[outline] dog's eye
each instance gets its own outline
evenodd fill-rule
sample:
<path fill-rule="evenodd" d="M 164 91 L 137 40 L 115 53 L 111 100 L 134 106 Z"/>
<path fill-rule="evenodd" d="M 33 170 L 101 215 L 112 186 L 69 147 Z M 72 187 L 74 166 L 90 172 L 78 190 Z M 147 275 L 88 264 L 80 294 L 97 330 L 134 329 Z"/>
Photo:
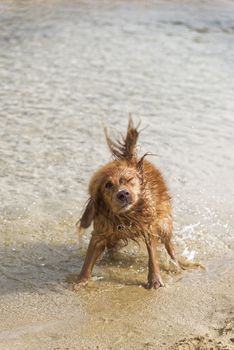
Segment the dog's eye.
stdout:
<path fill-rule="evenodd" d="M 125 184 L 126 182 L 125 178 L 121 177 L 119 180 L 120 185 L 121 184 Z"/>
<path fill-rule="evenodd" d="M 126 181 L 131 184 L 132 184 L 136 183 L 134 181 L 134 177 L 131 178 Z"/>
<path fill-rule="evenodd" d="M 113 183 L 109 181 L 105 184 L 105 188 L 110 189 L 114 187 Z"/>

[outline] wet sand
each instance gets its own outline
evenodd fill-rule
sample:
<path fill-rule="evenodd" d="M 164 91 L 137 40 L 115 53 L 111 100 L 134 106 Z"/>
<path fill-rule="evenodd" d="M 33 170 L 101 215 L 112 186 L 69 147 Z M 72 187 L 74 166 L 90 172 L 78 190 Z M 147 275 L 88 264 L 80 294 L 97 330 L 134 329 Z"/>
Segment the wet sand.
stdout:
<path fill-rule="evenodd" d="M 165 288 L 155 291 L 149 291 L 139 286 L 146 279 L 137 277 L 132 268 L 124 274 L 116 274 L 111 278 L 105 271 L 103 280 L 92 281 L 88 286 L 75 293 L 67 289 L 62 285 L 51 288 L 32 289 L 32 287 L 25 288 L 25 290 L 7 295 L 1 302 L 1 322 L 0 343 L 2 349 L 169 349 L 233 349 L 234 309 L 233 267 L 229 262 L 224 262 L 207 267 L 214 272 L 184 272 L 182 276 L 170 277 Z"/>
<path fill-rule="evenodd" d="M 234 349 L 234 323 L 233 186 L 234 154 L 233 149 L 234 77 L 234 6 L 233 1 L 101 1 L 0 1 L 0 227 L 0 349 L 59 350 L 160 349 L 177 350 Z M 181 274 L 175 271 L 164 250 L 160 248 L 161 271 L 167 286 L 156 291 L 145 290 L 147 258 L 145 250 L 132 244 L 118 253 L 114 260 L 104 257 L 95 267 L 93 279 L 87 286 L 73 292 L 72 281 L 81 268 L 89 238 L 89 231 L 79 241 L 75 232 L 75 224 L 87 199 L 87 185 L 92 172 L 110 159 L 103 137 L 103 124 L 108 125 L 112 132 L 126 130 L 128 111 L 146 127 L 140 138 L 139 153 L 152 152 L 158 156 L 149 158 L 164 174 L 172 195 L 174 211 L 174 238 L 179 256 L 187 268 Z"/>
<path fill-rule="evenodd" d="M 147 272 L 146 267 L 147 261 L 144 249 L 132 246 L 118 252 L 114 258 L 104 256 L 95 269 L 94 276 L 88 285 L 74 292 L 72 288 L 72 283 L 77 272 L 74 266 L 79 270 L 83 257 L 83 252 L 75 242 L 70 241 L 70 248 L 66 243 L 59 245 L 54 242 L 49 242 L 45 241 L 21 246 L 14 245 L 13 252 L 11 244 L 5 251 L 4 267 L 0 268 L 3 275 L 1 279 L 0 320 L 1 327 L 0 338 L 1 349 L 145 349 L 232 349 L 234 333 L 234 283 L 233 279 L 234 260 L 230 257 L 206 262 L 206 269 L 196 268 L 194 264 L 185 259 L 183 261 L 187 269 L 181 273 L 176 272 L 162 249 L 161 253 L 161 268 L 166 287 L 158 290 L 146 290 L 143 286 L 146 280 Z"/>

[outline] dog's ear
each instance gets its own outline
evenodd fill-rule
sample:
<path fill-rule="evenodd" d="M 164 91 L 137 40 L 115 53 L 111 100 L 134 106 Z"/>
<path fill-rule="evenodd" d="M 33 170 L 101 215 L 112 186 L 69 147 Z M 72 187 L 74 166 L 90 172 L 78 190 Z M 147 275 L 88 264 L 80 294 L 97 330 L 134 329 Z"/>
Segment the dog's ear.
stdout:
<path fill-rule="evenodd" d="M 87 228 L 91 225 L 94 215 L 94 202 L 93 198 L 90 198 L 86 206 L 82 216 L 78 222 L 77 221 L 77 225 L 79 229 L 83 229 Z"/>

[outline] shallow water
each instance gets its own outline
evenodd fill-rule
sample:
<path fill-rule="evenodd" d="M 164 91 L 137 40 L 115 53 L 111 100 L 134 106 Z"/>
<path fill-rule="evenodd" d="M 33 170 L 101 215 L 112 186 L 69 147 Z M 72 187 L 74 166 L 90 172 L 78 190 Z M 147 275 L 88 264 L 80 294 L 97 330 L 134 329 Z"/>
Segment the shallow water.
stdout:
<path fill-rule="evenodd" d="M 108 125 L 114 134 L 116 130 L 125 131 L 129 112 L 146 128 L 141 134 L 139 151 L 143 153 L 149 151 L 158 155 L 149 159 L 163 171 L 173 197 L 175 224 L 175 241 L 179 254 L 191 261 L 206 263 L 226 258 L 231 267 L 233 254 L 233 189 L 234 151 L 233 147 L 234 105 L 234 5 L 232 1 L 196 1 L 192 2 L 140 1 L 33 1 L 0 1 L 0 157 L 1 293 L 5 295 L 32 291 L 47 290 L 64 293 L 66 278 L 79 271 L 88 240 L 88 233 L 78 245 L 74 226 L 86 200 L 88 180 L 93 171 L 110 159 L 104 140 L 103 125 Z M 146 276 L 144 251 L 133 245 L 121 254 L 114 265 L 109 261 L 98 264 L 95 275 L 104 278 L 103 285 L 108 289 L 141 284 Z M 164 279 L 173 281 L 173 273 L 165 273 Z M 168 263 L 162 248 L 162 267 Z"/>

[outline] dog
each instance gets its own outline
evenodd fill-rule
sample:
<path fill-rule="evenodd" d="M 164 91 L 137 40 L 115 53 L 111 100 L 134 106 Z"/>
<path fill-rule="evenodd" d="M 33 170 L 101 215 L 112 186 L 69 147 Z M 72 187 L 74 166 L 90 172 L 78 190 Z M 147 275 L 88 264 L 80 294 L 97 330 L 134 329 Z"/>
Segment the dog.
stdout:
<path fill-rule="evenodd" d="M 106 248 L 111 249 L 115 247 L 119 242 L 123 241 L 143 239 L 146 245 L 148 256 L 148 280 L 146 286 L 149 289 L 153 288 L 155 289 L 164 286 L 160 273 L 157 251 L 157 244 L 159 240 L 164 243 L 165 247 L 173 262 L 178 266 L 175 249 L 171 241 L 173 227 L 171 198 L 164 180 L 160 172 L 152 163 L 145 159 L 148 153 L 138 158 L 137 149 L 137 142 L 139 134 L 139 127 L 135 127 L 132 119 L 130 116 L 126 136 L 119 140 L 112 140 L 105 129 L 106 141 L 114 160 L 103 166 L 94 173 L 89 184 L 89 194 L 90 196 L 82 216 L 77 224 L 79 230 L 81 231 L 87 228 L 93 223 L 93 230 L 82 269 L 75 283 L 77 285 L 85 285 L 92 274 L 92 270 L 96 261 Z"/>

